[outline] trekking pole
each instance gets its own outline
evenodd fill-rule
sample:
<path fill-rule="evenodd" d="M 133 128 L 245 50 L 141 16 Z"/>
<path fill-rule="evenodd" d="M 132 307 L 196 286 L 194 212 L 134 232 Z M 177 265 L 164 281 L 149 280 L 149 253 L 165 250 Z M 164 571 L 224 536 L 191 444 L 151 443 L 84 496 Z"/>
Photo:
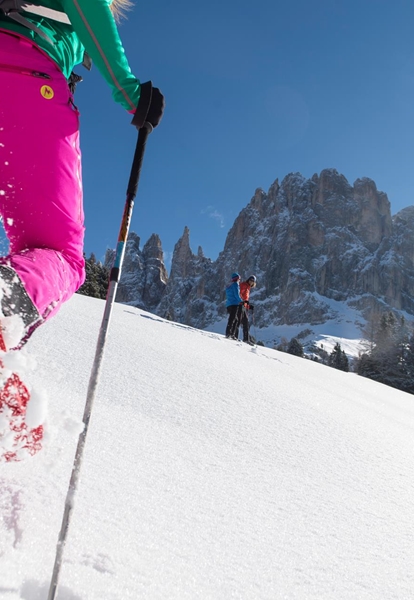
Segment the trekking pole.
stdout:
<path fill-rule="evenodd" d="M 254 315 L 254 310 L 252 310 L 252 322 L 253 324 L 254 336 L 257 344 L 257 336 L 255 324 Z"/>
<path fill-rule="evenodd" d="M 47 600 L 54 600 L 57 591 L 65 544 L 69 527 L 74 502 L 74 498 L 77 488 L 84 448 L 101 366 L 112 309 L 121 272 L 132 214 L 134 201 L 137 191 L 147 138 L 153 127 L 146 121 L 139 131 L 127 192 L 125 205 L 119 234 L 114 263 L 110 273 L 108 289 L 104 313 L 99 333 L 94 361 L 90 377 L 83 418 L 84 427 L 79 437 L 73 467 L 66 499 L 63 517 L 57 545 L 54 567 Z"/>

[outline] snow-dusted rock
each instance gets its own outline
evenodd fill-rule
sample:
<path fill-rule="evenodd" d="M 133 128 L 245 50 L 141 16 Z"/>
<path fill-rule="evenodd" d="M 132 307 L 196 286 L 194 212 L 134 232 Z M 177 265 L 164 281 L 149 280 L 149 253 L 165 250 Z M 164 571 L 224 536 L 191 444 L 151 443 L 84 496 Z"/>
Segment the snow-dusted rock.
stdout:
<path fill-rule="evenodd" d="M 258 188 L 249 204 L 240 212 L 229 232 L 223 250 L 215 261 L 206 258 L 200 247 L 195 255 L 190 248 L 190 233 L 187 227 L 175 246 L 169 278 L 163 262 L 161 242 L 154 234 L 140 252 L 138 235 L 131 234 L 127 247 L 126 259 L 117 299 L 199 328 L 205 328 L 225 317 L 224 288 L 231 272 L 237 270 L 246 278 L 253 273 L 258 277 L 258 285 L 252 296 L 256 326 L 263 328 L 275 325 L 308 323 L 317 324 L 336 317 L 331 301 L 338 301 L 356 309 L 366 316 L 372 308 L 401 310 L 414 315 L 414 207 L 408 207 L 392 218 L 390 204 L 385 193 L 378 191 L 374 182 L 367 178 L 357 179 L 353 185 L 334 169 L 327 169 L 307 180 L 299 173 L 288 174 L 280 184 L 277 179 L 266 193 Z"/>

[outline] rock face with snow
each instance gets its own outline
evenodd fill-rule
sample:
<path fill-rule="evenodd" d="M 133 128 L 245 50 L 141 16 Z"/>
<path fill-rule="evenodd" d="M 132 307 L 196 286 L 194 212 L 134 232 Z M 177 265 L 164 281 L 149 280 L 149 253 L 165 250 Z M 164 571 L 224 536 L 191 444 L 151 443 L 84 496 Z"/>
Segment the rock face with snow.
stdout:
<path fill-rule="evenodd" d="M 216 303 L 212 304 L 210 298 L 211 283 L 210 278 L 214 270 L 212 261 L 205 257 L 200 246 L 197 255 L 193 254 L 190 248 L 189 230 L 186 226 L 183 235 L 177 243 L 174 249 L 169 280 L 164 294 L 160 302 L 157 313 L 176 321 L 188 324 L 196 322 L 198 327 L 203 328 L 214 320 L 216 313 Z"/>
<path fill-rule="evenodd" d="M 163 264 L 161 243 L 158 236 L 152 236 L 141 253 L 139 249 L 139 238 L 133 234 L 128 242 L 127 255 L 117 301 L 129 303 L 193 326 L 204 328 L 225 315 L 224 288 L 231 272 L 237 270 L 246 277 L 253 273 L 258 277 L 258 286 L 254 293 L 256 326 L 309 323 L 318 324 L 335 317 L 332 301 L 341 301 L 363 313 L 378 307 L 402 310 L 414 315 L 414 207 L 408 207 L 392 218 L 388 199 L 385 193 L 378 191 L 374 182 L 368 178 L 359 179 L 352 185 L 334 169 L 327 169 L 309 179 L 297 174 L 288 174 L 280 184 L 277 179 L 266 193 L 258 188 L 248 205 L 240 212 L 228 234 L 223 251 L 214 262 L 204 256 L 201 247 L 196 255 L 191 252 L 188 228 L 175 246 L 169 278 Z"/>
<path fill-rule="evenodd" d="M 155 312 L 164 294 L 168 279 L 168 275 L 164 263 L 162 245 L 159 236 L 153 234 L 140 251 L 140 239 L 135 233 L 131 232 L 127 242 L 121 278 L 117 292 L 116 301 L 143 307 L 147 310 Z M 108 265 L 113 262 L 114 251 L 108 251 L 104 262 Z"/>

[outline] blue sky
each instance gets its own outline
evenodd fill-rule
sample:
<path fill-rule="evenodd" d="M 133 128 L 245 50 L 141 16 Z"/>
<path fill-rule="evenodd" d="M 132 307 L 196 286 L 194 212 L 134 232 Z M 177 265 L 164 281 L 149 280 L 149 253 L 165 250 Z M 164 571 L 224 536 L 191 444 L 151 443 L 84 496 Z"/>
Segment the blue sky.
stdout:
<path fill-rule="evenodd" d="M 326 168 L 336 168 L 352 183 L 359 177 L 370 177 L 389 197 L 393 214 L 414 202 L 414 8 L 411 0 L 316 0 L 312 2 L 300 0 L 213 0 L 206 2 L 155 0 L 137 4 L 119 29 L 132 70 L 143 82 L 150 79 L 163 90 L 166 100 L 165 118 L 149 139 L 131 228 L 141 237 L 141 247 L 152 233 L 160 234 L 164 250 L 169 257 L 185 226 L 189 227 L 193 252 L 201 245 L 206 256 L 215 259 L 224 246 L 225 236 L 241 209 L 247 205 L 258 186 L 266 191 L 277 177 L 281 179 L 290 172 L 299 172 L 308 178 Z M 107 247 L 115 247 L 136 137 L 128 114 L 112 100 L 110 90 L 95 67 L 79 86 L 75 97 L 82 114 L 82 137 L 86 222 L 86 254 L 93 252 L 102 260 Z"/>

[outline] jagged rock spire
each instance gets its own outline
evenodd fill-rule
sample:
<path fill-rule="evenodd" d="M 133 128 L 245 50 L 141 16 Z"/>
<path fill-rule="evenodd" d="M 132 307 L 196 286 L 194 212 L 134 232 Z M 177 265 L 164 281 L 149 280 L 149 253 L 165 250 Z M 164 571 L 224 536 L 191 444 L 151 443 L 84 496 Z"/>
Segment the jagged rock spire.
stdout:
<path fill-rule="evenodd" d="M 160 239 L 153 235 L 139 252 L 139 236 L 130 236 L 123 284 L 128 284 L 120 296 L 120 300 L 131 302 L 178 321 L 202 328 L 225 316 L 224 287 L 231 273 L 236 270 L 244 277 L 254 273 L 259 281 L 254 293 L 256 326 L 261 327 L 273 324 L 321 323 L 334 314 L 333 301 L 340 301 L 362 312 L 373 305 L 402 310 L 414 315 L 414 207 L 407 207 L 392 219 L 390 205 L 386 194 L 377 190 L 375 183 L 367 178 L 357 179 L 352 186 L 344 176 L 334 169 L 326 169 L 306 180 L 300 173 L 289 173 L 280 183 L 277 179 L 266 194 L 262 189 L 257 189 L 249 204 L 240 212 L 227 236 L 223 250 L 214 262 L 204 256 L 200 247 L 196 256 L 191 250 L 189 229 L 185 226 L 183 234 L 175 246 L 169 279 L 164 266 Z"/>

